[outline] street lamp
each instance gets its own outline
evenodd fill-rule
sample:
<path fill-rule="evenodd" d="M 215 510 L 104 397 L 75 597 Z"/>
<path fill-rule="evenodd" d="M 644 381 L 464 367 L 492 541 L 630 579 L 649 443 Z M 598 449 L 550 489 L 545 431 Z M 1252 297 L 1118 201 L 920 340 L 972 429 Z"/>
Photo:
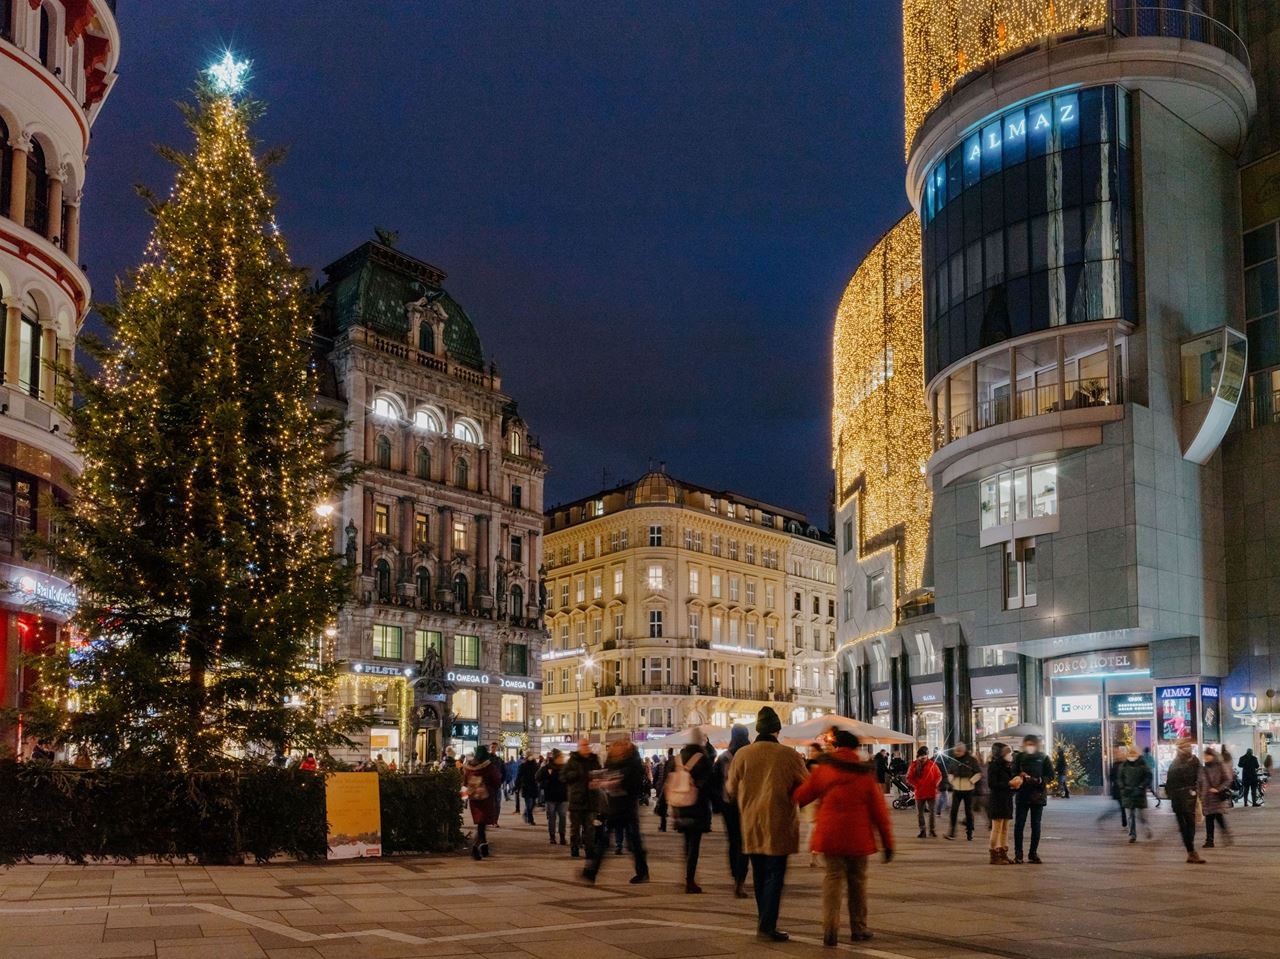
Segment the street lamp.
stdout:
<path fill-rule="evenodd" d="M 595 665 L 592 656 L 586 656 L 579 666 L 577 673 L 577 680 L 575 686 L 575 739 L 581 739 L 581 709 L 580 700 L 583 682 L 584 671 L 590 669 Z"/>

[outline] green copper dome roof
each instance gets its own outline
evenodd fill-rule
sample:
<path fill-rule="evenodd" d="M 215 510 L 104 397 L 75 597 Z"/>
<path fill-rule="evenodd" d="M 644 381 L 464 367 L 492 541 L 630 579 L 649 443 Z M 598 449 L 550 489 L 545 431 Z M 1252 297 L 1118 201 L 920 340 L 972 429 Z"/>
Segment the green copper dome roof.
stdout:
<path fill-rule="evenodd" d="M 438 304 L 445 312 L 444 346 L 454 361 L 480 371 L 484 365 L 483 349 L 477 333 L 467 313 L 440 285 L 446 274 L 441 270 L 380 243 L 369 241 L 324 269 L 329 278 L 326 288 L 330 312 L 329 321 L 335 333 L 356 325 L 362 325 L 397 339 L 405 339 L 411 331 L 407 305 L 426 298 L 429 303 Z"/>

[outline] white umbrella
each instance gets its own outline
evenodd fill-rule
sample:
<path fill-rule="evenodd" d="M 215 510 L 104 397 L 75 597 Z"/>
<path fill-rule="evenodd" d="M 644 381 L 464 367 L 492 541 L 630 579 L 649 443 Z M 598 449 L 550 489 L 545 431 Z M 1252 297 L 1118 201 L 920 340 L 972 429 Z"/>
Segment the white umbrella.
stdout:
<path fill-rule="evenodd" d="M 665 749 L 685 746 L 693 742 L 693 733 L 695 729 L 700 731 L 705 739 L 718 749 L 728 745 L 731 730 L 723 727 L 717 727 L 711 724 L 702 724 L 669 735 L 656 740 L 647 741 L 643 743 L 643 749 Z"/>
<path fill-rule="evenodd" d="M 1045 734 L 1043 728 L 1035 724 L 1029 723 L 1018 723 L 980 737 L 983 742 L 1006 741 L 1012 744 L 1021 740 L 1026 736 L 1035 736 L 1043 739 Z"/>
<path fill-rule="evenodd" d="M 833 727 L 853 733 L 864 744 L 908 744 L 916 742 L 913 736 L 870 723 L 835 715 L 816 716 L 804 722 L 783 726 L 779 736 L 779 740 L 790 745 L 805 745 L 816 740 Z"/>

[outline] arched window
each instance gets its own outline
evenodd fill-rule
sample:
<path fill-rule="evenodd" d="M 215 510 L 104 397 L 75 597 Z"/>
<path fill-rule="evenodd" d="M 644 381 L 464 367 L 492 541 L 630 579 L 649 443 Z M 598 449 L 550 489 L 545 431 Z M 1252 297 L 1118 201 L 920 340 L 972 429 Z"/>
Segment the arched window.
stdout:
<path fill-rule="evenodd" d="M 391 460 L 392 446 L 390 438 L 384 435 L 379 435 L 375 441 L 375 465 L 380 468 L 387 469 L 391 469 Z"/>
<path fill-rule="evenodd" d="M 431 353 L 435 353 L 434 329 L 430 323 L 424 322 L 420 322 L 419 327 L 418 347 L 420 351 Z"/>
<path fill-rule="evenodd" d="M 373 415 L 379 419 L 394 420 L 398 418 L 398 412 L 395 404 L 388 398 L 384 396 L 376 397 L 373 403 L 372 410 Z"/>
<path fill-rule="evenodd" d="M 417 594 L 421 600 L 428 601 L 431 599 L 431 579 L 428 567 L 424 566 L 420 566 L 416 568 L 415 581 Z"/>
<path fill-rule="evenodd" d="M 522 588 L 517 585 L 511 588 L 510 595 L 510 614 L 514 616 L 524 617 L 524 596 Z"/>
<path fill-rule="evenodd" d="M 454 482 L 457 487 L 463 489 L 469 488 L 469 466 L 465 459 L 459 458 L 455 464 L 455 471 Z"/>
<path fill-rule="evenodd" d="M 622 728 L 624 721 L 623 716 L 621 712 L 614 712 L 609 719 L 609 728 Z"/>
<path fill-rule="evenodd" d="M 10 198 L 13 168 L 13 153 L 9 143 L 9 129 L 1 117 L 0 119 L 0 215 L 8 217 L 10 213 Z M 0 0 L 0 18 L 4 17 L 11 0 Z M 8 37 L 7 31 L 4 35 Z"/>
<path fill-rule="evenodd" d="M 35 232 L 43 234 L 47 231 L 48 219 L 49 180 L 44 151 L 38 141 L 32 139 L 27 157 L 27 175 L 24 225 Z"/>
<path fill-rule="evenodd" d="M 453 434 L 454 438 L 462 442 L 474 445 L 480 445 L 480 435 L 478 430 L 470 421 L 463 419 L 459 419 L 455 421 L 453 428 Z"/>
<path fill-rule="evenodd" d="M 444 433 L 443 423 L 439 415 L 434 411 L 428 408 L 424 408 L 416 411 L 414 415 L 414 424 L 416 428 L 426 431 L 437 433 Z"/>
<path fill-rule="evenodd" d="M 426 446 L 418 448 L 416 456 L 416 474 L 418 478 L 426 480 L 431 480 L 431 455 L 429 450 Z"/>
<path fill-rule="evenodd" d="M 40 7 L 39 32 L 39 60 L 50 70 L 54 69 L 51 19 L 47 3 Z"/>
<path fill-rule="evenodd" d="M 454 577 L 453 584 L 453 590 L 455 602 L 460 609 L 467 609 L 468 601 L 468 582 L 465 574 L 459 573 Z"/>
<path fill-rule="evenodd" d="M 509 436 L 508 444 L 510 453 L 518 456 L 523 455 L 523 443 L 521 434 L 516 430 L 512 430 Z"/>
<path fill-rule="evenodd" d="M 391 597 L 391 567 L 386 559 L 378 559 L 375 564 L 375 589 L 378 600 L 389 601 Z"/>

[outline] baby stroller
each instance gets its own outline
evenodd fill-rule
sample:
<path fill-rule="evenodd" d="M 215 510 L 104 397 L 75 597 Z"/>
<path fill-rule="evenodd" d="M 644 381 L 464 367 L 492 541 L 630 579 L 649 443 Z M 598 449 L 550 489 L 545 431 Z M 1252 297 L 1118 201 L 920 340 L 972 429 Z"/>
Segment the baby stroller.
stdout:
<path fill-rule="evenodd" d="M 912 787 L 901 774 L 891 774 L 889 782 L 891 789 L 895 791 L 891 800 L 891 804 L 894 809 L 909 809 L 914 805 L 914 793 Z"/>

